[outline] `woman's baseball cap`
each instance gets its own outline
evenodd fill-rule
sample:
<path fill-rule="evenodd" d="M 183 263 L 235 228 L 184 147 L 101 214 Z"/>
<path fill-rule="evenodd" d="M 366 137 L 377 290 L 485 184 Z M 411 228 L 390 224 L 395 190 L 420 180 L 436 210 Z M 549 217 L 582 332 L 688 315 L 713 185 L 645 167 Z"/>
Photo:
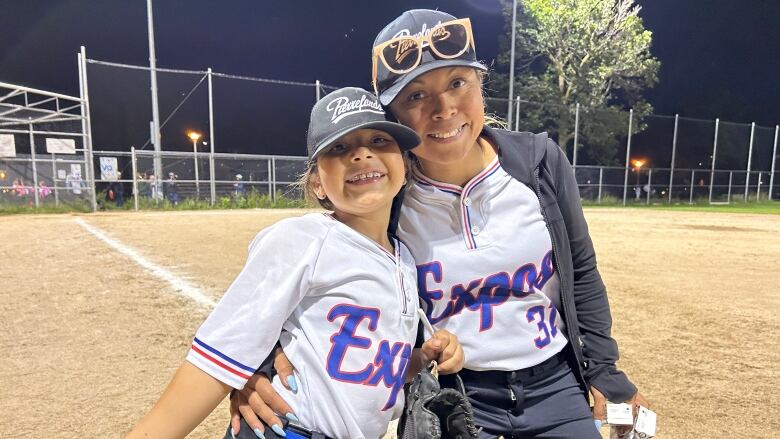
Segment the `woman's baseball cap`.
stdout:
<path fill-rule="evenodd" d="M 385 113 L 377 98 L 373 93 L 357 87 L 345 87 L 337 90 L 325 96 L 314 105 L 312 109 L 307 138 L 308 153 L 310 162 L 314 162 L 319 155 L 326 151 L 341 137 L 359 129 L 375 129 L 386 132 L 393 137 L 403 152 L 417 146 L 421 141 L 418 135 L 408 127 L 394 122 L 387 121 Z"/>
<path fill-rule="evenodd" d="M 470 25 L 468 31 L 471 46 L 456 57 L 444 59 L 432 51 L 429 45 L 423 45 L 421 52 L 421 59 L 415 68 L 407 73 L 399 74 L 392 72 L 384 63 L 373 60 L 376 64 L 375 85 L 382 105 L 389 105 L 406 85 L 419 76 L 427 72 L 438 68 L 458 66 L 472 67 L 480 70 L 487 71 L 487 67 L 477 60 Z M 457 20 L 457 18 L 444 12 L 425 9 L 407 10 L 388 25 L 379 33 L 374 42 L 373 47 L 377 47 L 383 43 L 401 37 L 414 37 L 423 36 L 438 25 Z"/>

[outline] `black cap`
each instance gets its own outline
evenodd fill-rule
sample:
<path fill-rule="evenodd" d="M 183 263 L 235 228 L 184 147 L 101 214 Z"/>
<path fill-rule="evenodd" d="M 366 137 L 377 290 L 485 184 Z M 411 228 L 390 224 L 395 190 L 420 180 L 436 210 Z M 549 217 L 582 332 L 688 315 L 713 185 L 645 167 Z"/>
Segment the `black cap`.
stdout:
<path fill-rule="evenodd" d="M 420 143 L 420 138 L 414 131 L 404 125 L 387 121 L 384 110 L 373 93 L 357 87 L 345 87 L 337 90 L 327 95 L 317 102 L 312 109 L 307 139 L 307 143 L 309 159 L 313 161 L 339 138 L 353 131 L 360 129 L 375 129 L 383 131 L 392 136 L 402 151 L 412 149 Z"/>
<path fill-rule="evenodd" d="M 407 84 L 422 74 L 438 68 L 460 66 L 471 67 L 485 71 L 487 67 L 476 59 L 475 50 L 467 50 L 457 58 L 449 59 L 438 59 L 427 47 L 423 49 L 420 64 L 409 73 L 399 75 L 390 71 L 379 61 L 377 68 L 377 88 L 380 96 L 380 100 L 383 105 L 389 105 Z M 374 47 L 382 43 L 401 36 L 420 35 L 431 29 L 436 25 L 458 19 L 453 16 L 444 12 L 425 9 L 407 10 L 388 25 L 379 33 L 374 42 Z"/>

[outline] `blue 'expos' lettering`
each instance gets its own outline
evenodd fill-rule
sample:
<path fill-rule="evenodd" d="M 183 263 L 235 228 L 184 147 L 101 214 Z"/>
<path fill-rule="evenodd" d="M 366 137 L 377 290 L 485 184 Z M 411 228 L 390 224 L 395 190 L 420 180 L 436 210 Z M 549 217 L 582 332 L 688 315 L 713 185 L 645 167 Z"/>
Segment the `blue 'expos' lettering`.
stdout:
<path fill-rule="evenodd" d="M 412 348 L 409 343 L 397 342 L 392 343 L 386 340 L 381 341 L 374 360 L 359 371 L 343 371 L 342 365 L 349 348 L 366 349 L 370 348 L 372 344 L 370 339 L 356 334 L 362 321 L 367 319 L 367 326 L 369 331 L 373 332 L 377 330 L 380 314 L 379 309 L 363 307 L 347 304 L 334 305 L 326 317 L 331 322 L 343 316 L 343 321 L 339 330 L 330 337 L 331 348 L 327 358 L 326 368 L 329 376 L 339 381 L 357 384 L 376 386 L 381 382 L 392 391 L 385 405 L 381 410 L 388 410 L 395 405 L 398 393 L 403 387 L 405 377 L 411 355 Z M 397 359 L 398 365 L 394 369 Z"/>
<path fill-rule="evenodd" d="M 554 269 L 552 261 L 552 250 L 543 257 L 539 270 L 534 263 L 525 264 L 517 269 L 511 276 L 506 272 L 498 272 L 483 278 L 474 279 L 468 282 L 466 286 L 459 284 L 452 286 L 449 300 L 439 315 L 433 316 L 434 302 L 444 300 L 444 292 L 440 289 L 435 289 L 435 285 L 440 284 L 444 276 L 442 265 L 438 260 L 417 266 L 419 294 L 426 306 L 426 312 L 431 323 L 435 324 L 452 316 L 459 314 L 465 309 L 480 312 L 480 332 L 491 329 L 493 325 L 493 308 L 507 302 L 510 297 L 523 298 L 531 294 L 535 289 L 541 289 L 554 274 Z"/>

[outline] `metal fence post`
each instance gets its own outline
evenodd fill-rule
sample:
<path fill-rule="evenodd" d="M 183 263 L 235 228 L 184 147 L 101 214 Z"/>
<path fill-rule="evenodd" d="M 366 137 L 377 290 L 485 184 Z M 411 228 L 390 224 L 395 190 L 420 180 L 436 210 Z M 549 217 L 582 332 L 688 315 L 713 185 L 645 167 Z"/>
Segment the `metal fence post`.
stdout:
<path fill-rule="evenodd" d="M 575 109 L 575 121 L 574 134 L 573 157 L 573 167 L 576 168 L 577 164 L 578 139 L 579 125 L 580 103 L 577 103 Z"/>
<path fill-rule="evenodd" d="M 695 169 L 691 169 L 691 180 L 690 189 L 689 200 L 689 204 L 693 204 L 693 195 L 694 187 L 695 173 Z"/>
<path fill-rule="evenodd" d="M 316 93 L 316 101 L 319 101 L 321 98 L 320 85 L 320 81 L 318 80 L 315 81 Z"/>
<path fill-rule="evenodd" d="M 732 187 L 733 171 L 730 171 L 729 174 L 728 192 L 727 195 L 727 203 L 731 204 L 730 203 L 731 195 L 732 191 Z"/>
<path fill-rule="evenodd" d="M 38 186 L 38 178 L 37 169 L 35 148 L 34 137 L 33 130 L 34 132 L 33 124 L 30 122 L 28 126 L 29 128 L 29 136 L 31 156 L 32 163 L 33 181 L 34 204 L 37 209 L 40 203 L 39 199 Z M 28 120 L 32 120 L 29 117 Z"/>
<path fill-rule="evenodd" d="M 602 195 L 602 191 L 603 171 L 603 167 L 600 167 L 599 174 L 599 180 L 598 199 L 598 204 L 601 204 Z"/>
<path fill-rule="evenodd" d="M 673 178 L 675 163 L 676 153 L 677 139 L 679 118 L 679 114 L 675 114 L 675 118 L 673 138 L 672 151 L 672 155 L 670 169 L 669 190 L 668 203 L 671 204 L 672 202 L 673 182 Z"/>
<path fill-rule="evenodd" d="M 515 107 L 515 131 L 519 133 L 519 125 L 520 105 L 520 98 L 519 94 L 516 98 Z"/>
<path fill-rule="evenodd" d="M 273 187 L 272 189 L 272 166 L 271 159 L 267 159 L 267 177 L 268 193 L 272 200 Z"/>
<path fill-rule="evenodd" d="M 629 116 L 629 123 L 628 132 L 627 145 L 625 165 L 624 177 L 623 200 L 623 205 L 626 206 L 627 190 L 628 177 L 629 169 L 629 165 L 631 145 L 631 141 L 633 114 L 633 109 L 630 109 Z"/>
<path fill-rule="evenodd" d="M 757 202 L 760 201 L 760 192 L 762 181 L 762 172 L 760 171 L 759 170 L 758 175 L 757 191 L 756 200 Z"/>
<path fill-rule="evenodd" d="M 79 62 L 80 96 L 81 101 L 82 131 L 85 136 L 82 141 L 83 145 L 85 160 L 85 171 L 87 180 L 90 185 L 91 196 L 90 200 L 93 213 L 97 210 L 96 189 L 94 174 L 94 166 L 92 154 L 92 137 L 88 87 L 86 55 L 84 46 L 81 46 L 78 58 Z"/>
<path fill-rule="evenodd" d="M 780 131 L 780 125 L 776 125 L 775 130 L 774 142 L 772 158 L 771 165 L 771 172 L 769 186 L 769 193 L 768 197 L 771 202 L 772 199 L 773 189 L 775 173 L 775 165 L 777 153 L 778 138 L 778 134 Z"/>
<path fill-rule="evenodd" d="M 719 118 L 716 118 L 715 123 L 715 128 L 713 149 L 711 169 L 709 191 L 709 198 L 708 202 L 710 203 L 712 202 L 713 188 L 714 175 L 716 159 L 717 147 L 718 142 L 719 122 Z"/>
<path fill-rule="evenodd" d="M 751 131 L 749 149 L 748 159 L 746 171 L 746 180 L 745 187 L 744 202 L 748 202 L 749 192 L 750 171 L 751 167 L 752 155 L 754 141 L 755 127 L 755 121 L 751 125 Z"/>
<path fill-rule="evenodd" d="M 648 179 L 647 188 L 646 205 L 650 204 L 651 193 L 652 189 L 652 173 L 653 169 L 649 167 L 648 172 Z"/>
<path fill-rule="evenodd" d="M 271 195 L 271 202 L 274 203 L 276 202 L 276 174 L 275 157 L 271 157 L 271 186 L 272 190 Z"/>
<path fill-rule="evenodd" d="M 211 206 L 214 206 L 216 201 L 215 173 L 215 131 L 214 124 L 213 101 L 212 68 L 207 68 L 208 82 L 209 106 L 209 122 L 210 148 L 209 157 L 210 179 L 210 202 Z"/>
<path fill-rule="evenodd" d="M 133 183 L 132 183 L 134 202 L 134 210 L 138 211 L 139 207 L 138 194 L 138 187 L 137 183 L 138 179 L 137 174 L 137 160 L 136 153 L 134 145 L 131 149 L 131 157 L 132 173 Z"/>
<path fill-rule="evenodd" d="M 57 183 L 56 166 L 56 162 L 55 155 L 53 152 L 51 155 L 52 179 L 53 187 L 52 192 L 53 190 L 55 201 L 55 206 L 59 206 L 59 197 Z"/>

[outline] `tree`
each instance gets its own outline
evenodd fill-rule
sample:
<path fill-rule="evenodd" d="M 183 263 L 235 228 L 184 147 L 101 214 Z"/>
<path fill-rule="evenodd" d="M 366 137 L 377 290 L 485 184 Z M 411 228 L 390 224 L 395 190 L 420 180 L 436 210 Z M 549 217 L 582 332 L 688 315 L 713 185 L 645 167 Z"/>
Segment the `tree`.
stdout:
<path fill-rule="evenodd" d="M 581 116 L 588 118 L 586 123 L 580 123 L 578 141 L 585 144 L 581 151 L 592 160 L 605 164 L 614 161 L 618 138 L 625 137 L 628 128 L 625 106 L 635 109 L 634 133 L 641 130 L 640 115 L 651 113 L 652 107 L 642 97 L 643 90 L 655 84 L 660 62 L 649 53 L 653 34 L 645 29 L 639 15 L 640 7 L 634 4 L 634 0 L 518 0 L 516 37 L 515 88 L 522 100 L 545 105 L 521 104 L 523 125 L 533 130 L 548 129 L 565 151 L 569 150 L 574 138 L 575 104 L 581 104 Z M 509 25 L 504 47 L 508 48 L 511 35 L 511 1 L 504 10 Z M 508 75 L 499 75 L 494 84 L 495 88 L 507 90 Z M 509 50 L 499 54 L 499 63 L 509 65 Z"/>

